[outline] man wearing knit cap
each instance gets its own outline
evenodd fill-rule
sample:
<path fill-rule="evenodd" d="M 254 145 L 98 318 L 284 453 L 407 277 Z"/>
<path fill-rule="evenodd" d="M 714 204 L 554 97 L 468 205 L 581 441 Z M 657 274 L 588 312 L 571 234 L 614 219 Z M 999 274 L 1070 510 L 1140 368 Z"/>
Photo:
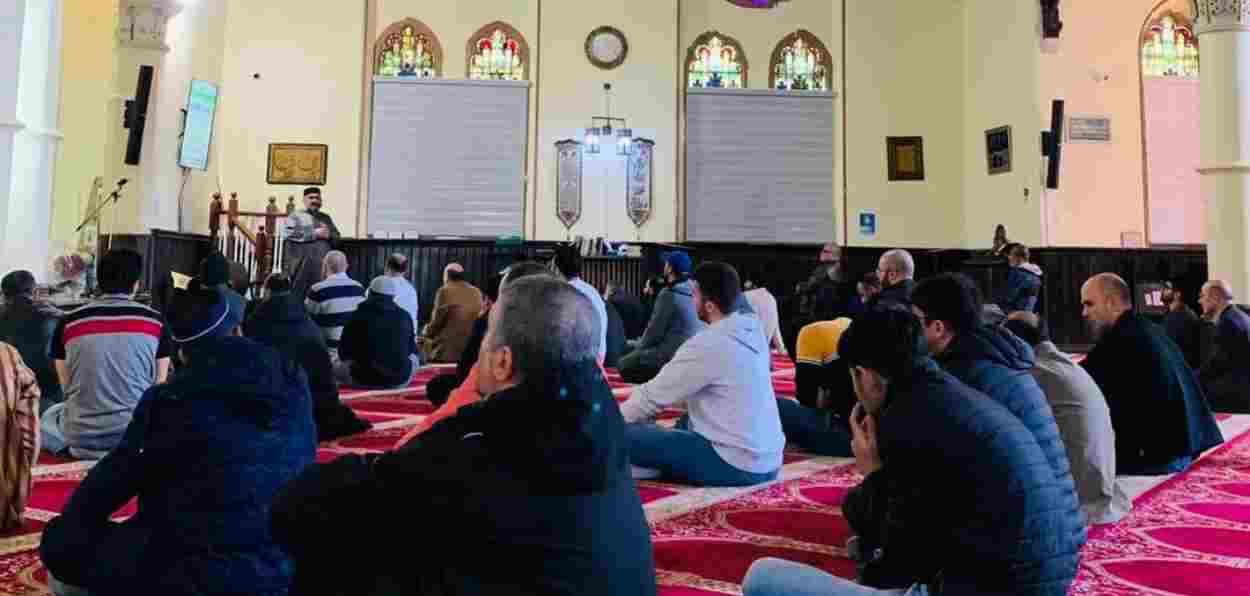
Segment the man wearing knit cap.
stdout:
<path fill-rule="evenodd" d="M 307 187 L 303 193 L 304 209 L 295 212 L 288 219 L 289 230 L 287 238 L 285 271 L 292 277 L 295 292 L 301 295 L 305 294 L 311 286 L 319 281 L 319 266 L 326 255 L 339 240 L 340 234 L 330 215 L 322 211 L 322 200 L 320 187 Z"/>
<path fill-rule="evenodd" d="M 280 488 L 314 461 L 316 433 L 305 373 L 299 365 L 270 348 L 238 336 L 238 321 L 219 292 L 201 290 L 178 295 L 171 311 L 170 330 L 184 365 L 167 383 L 146 390 L 120 443 L 93 467 L 57 519 L 49 523 L 42 537 L 41 553 L 54 593 L 276 595 L 288 593 L 294 566 L 269 533 L 268 511 Z M 110 520 L 115 511 L 134 496 L 139 500 L 138 513 L 121 523 Z"/>
<path fill-rule="evenodd" d="M 336 380 L 342 385 L 372 388 L 394 388 L 407 386 L 420 365 L 419 358 L 416 353 L 415 334 L 410 315 L 395 303 L 394 299 L 402 290 L 403 280 L 383 275 L 374 279 L 370 285 L 368 297 L 358 307 L 344 328 L 338 350 L 339 360 L 334 366 Z"/>

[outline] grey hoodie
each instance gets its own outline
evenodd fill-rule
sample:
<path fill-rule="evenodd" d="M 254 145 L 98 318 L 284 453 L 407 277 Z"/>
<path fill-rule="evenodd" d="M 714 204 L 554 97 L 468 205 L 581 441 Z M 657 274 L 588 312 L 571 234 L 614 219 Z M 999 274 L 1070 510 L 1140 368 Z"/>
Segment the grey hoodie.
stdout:
<path fill-rule="evenodd" d="M 704 325 L 698 318 L 693 299 L 693 289 L 689 279 L 684 279 L 659 292 L 651 319 L 638 345 L 638 350 L 643 351 L 663 362 L 669 360 L 688 339 L 703 330 Z"/>

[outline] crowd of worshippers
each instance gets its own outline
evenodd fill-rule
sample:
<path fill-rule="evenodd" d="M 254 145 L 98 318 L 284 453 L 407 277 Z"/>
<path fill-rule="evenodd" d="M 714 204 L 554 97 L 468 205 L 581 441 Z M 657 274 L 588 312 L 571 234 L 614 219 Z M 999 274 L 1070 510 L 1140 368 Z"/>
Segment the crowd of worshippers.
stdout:
<path fill-rule="evenodd" d="M 1113 273 L 1094 276 L 1080 290 L 1082 313 L 1098 343 L 1080 363 L 1049 341 L 1046 322 L 1035 313 L 1042 273 L 1019 245 L 1011 247 L 1009 286 L 986 305 L 977 284 L 957 273 L 916 281 L 913 257 L 902 249 L 885 252 L 876 271 L 847 282 L 839 249 L 827 246 L 813 277 L 799 287 L 798 332 L 787 339 L 773 294 L 744 282 L 732 266 L 716 261 L 695 266 L 686 252 L 665 253 L 663 277 L 647 281 L 641 298 L 616 285 L 601 292 L 581 279 L 582 259 L 574 250 L 560 249 L 551 264 L 520 261 L 474 288 L 460 264 L 448 264 L 428 325 L 418 326 L 417 296 L 403 255 L 393 255 L 367 289 L 348 276 L 346 255 L 326 253 L 320 279 L 302 296 L 285 275 L 270 275 L 258 300 L 248 303 L 230 286 L 230 263 L 213 253 L 161 313 L 132 299 L 143 269 L 139 253 L 111 250 L 99 262 L 100 297 L 65 314 L 37 298 L 35 277 L 21 270 L 4 276 L 0 332 L 0 415 L 5 416 L 2 529 L 20 526 L 38 450 L 97 462 L 44 533 L 39 550 L 55 594 L 656 594 L 651 534 L 634 481 L 646 477 L 706 487 L 754 486 L 780 479 L 785 447 L 853 459 L 863 481 L 847 494 L 841 509 L 855 536 L 846 546 L 858 572 L 855 583 L 791 561 L 759 559 L 743 578 L 744 594 L 1066 594 L 1089 526 L 1119 521 L 1132 507 L 1116 476 L 1176 473 L 1223 440 L 1207 398 L 1246 402 L 1250 322 L 1225 282 L 1205 284 L 1199 301 L 1216 330 L 1216 352 L 1195 370 L 1169 332 L 1135 312 L 1128 285 Z M 339 388 L 406 388 L 423 361 L 457 364 L 426 386 L 436 409 L 382 454 L 352 454 L 315 464 L 317 443 L 363 432 L 371 426 L 340 401 Z M 773 393 L 773 354 L 794 358 L 797 400 Z M 379 526 L 389 535 L 435 537 L 415 553 L 378 538 Z M 636 386 L 619 406 L 607 382 L 605 365 Z M 139 512 L 122 522 L 113 515 L 133 498 Z M 685 412 L 671 427 L 655 420 L 673 407 Z"/>

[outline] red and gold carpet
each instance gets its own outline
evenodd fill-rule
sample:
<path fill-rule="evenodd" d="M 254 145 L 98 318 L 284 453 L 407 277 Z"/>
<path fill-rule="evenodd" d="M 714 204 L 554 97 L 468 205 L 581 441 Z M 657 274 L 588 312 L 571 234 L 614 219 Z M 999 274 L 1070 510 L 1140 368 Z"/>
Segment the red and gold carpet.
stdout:
<path fill-rule="evenodd" d="M 646 481 L 638 484 L 652 528 L 660 591 L 665 596 L 736 594 L 747 567 L 759 557 L 772 556 L 804 562 L 848 578 L 854 573 L 843 547 L 850 534 L 839 510 L 842 497 L 859 479 L 849 461 L 788 452 L 780 479 L 761 488 L 703 489 Z M 1129 479 L 1130 493 L 1138 496 L 1133 514 L 1115 526 L 1093 529 L 1073 594 L 1215 594 L 1250 593 L 1250 463 L 1250 416 L 1220 418 L 1230 443 L 1206 456 L 1185 473 L 1170 479 Z M 35 472 L 35 485 L 23 528 L 0 539 L 0 596 L 48 595 L 46 574 L 38 558 L 37 549 L 42 526 L 56 516 L 92 464 L 44 455 Z M 424 368 L 408 389 L 380 391 L 343 390 L 343 401 L 376 426 L 367 433 L 319 446 L 318 459 L 322 462 L 346 453 L 385 450 L 434 408 L 424 399 L 425 383 L 451 367 Z M 780 357 L 775 362 L 774 383 L 778 395 L 793 396 L 793 367 Z M 608 378 L 619 401 L 628 397 L 630 387 L 611 371 Z M 133 501 L 115 515 L 119 520 L 134 513 Z M 660 422 L 670 424 L 681 412 L 669 411 Z"/>

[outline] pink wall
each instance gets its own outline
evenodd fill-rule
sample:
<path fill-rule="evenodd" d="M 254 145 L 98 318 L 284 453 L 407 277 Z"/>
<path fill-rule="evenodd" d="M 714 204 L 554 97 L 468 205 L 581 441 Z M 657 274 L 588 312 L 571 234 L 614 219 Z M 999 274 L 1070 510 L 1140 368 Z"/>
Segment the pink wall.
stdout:
<path fill-rule="evenodd" d="M 1206 199 L 1201 193 L 1199 176 L 1195 169 L 1199 166 L 1200 134 L 1198 123 L 1199 112 L 1200 82 L 1195 79 L 1151 78 L 1144 80 L 1146 157 L 1147 171 L 1147 199 L 1149 211 L 1150 242 L 1156 244 L 1200 244 L 1206 241 Z"/>

